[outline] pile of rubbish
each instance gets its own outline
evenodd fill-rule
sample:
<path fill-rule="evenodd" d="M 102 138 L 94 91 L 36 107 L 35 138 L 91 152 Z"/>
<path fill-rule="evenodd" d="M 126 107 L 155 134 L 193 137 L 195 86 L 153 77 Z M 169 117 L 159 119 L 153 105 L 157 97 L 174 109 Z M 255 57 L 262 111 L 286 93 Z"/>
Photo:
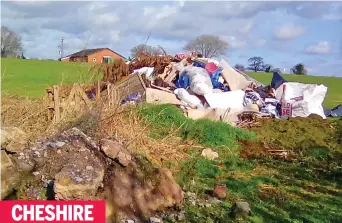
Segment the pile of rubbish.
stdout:
<path fill-rule="evenodd" d="M 279 73 L 274 72 L 271 84 L 266 86 L 257 81 L 246 74 L 232 67 L 224 60 L 219 61 L 212 59 L 198 57 L 193 55 L 186 57 L 184 55 L 161 60 L 164 63 L 162 65 L 154 63 L 150 66 L 141 67 L 141 63 L 138 61 L 126 62 L 127 66 L 132 67 L 138 67 L 134 64 L 139 63 L 140 67 L 132 71 L 129 75 L 140 75 L 144 81 L 145 89 L 145 95 L 141 95 L 134 92 L 129 95 L 123 100 L 122 104 L 141 102 L 141 98 L 146 97 L 146 103 L 169 104 L 173 104 L 179 106 L 189 118 L 196 119 L 206 118 L 214 120 L 219 120 L 236 126 L 248 121 L 249 117 L 265 117 L 282 119 L 286 119 L 290 117 L 307 117 L 312 114 L 320 115 L 324 120 L 326 117 L 325 112 L 322 106 L 327 91 L 327 87 L 323 85 L 307 84 L 286 81 Z M 167 65 L 166 61 L 170 61 Z"/>

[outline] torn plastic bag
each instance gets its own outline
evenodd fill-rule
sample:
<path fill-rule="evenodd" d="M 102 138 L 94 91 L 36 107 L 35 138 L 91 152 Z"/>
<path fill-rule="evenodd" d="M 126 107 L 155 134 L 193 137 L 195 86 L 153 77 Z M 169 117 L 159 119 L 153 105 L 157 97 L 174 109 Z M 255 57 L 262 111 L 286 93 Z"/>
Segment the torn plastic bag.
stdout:
<path fill-rule="evenodd" d="M 273 114 L 275 118 L 279 118 L 278 119 L 280 118 L 279 110 L 278 112 L 277 107 L 271 104 L 266 104 L 261 108 L 260 112 L 269 114 Z"/>
<path fill-rule="evenodd" d="M 209 94 L 212 93 L 213 88 L 210 77 L 205 69 L 198 67 L 190 66 L 186 66 L 186 67 L 181 63 L 180 63 L 177 68 L 180 71 L 181 75 L 186 75 L 189 77 L 190 81 L 190 87 L 192 91 L 196 94 L 201 95 Z"/>
<path fill-rule="evenodd" d="M 210 75 L 210 78 L 214 89 L 219 88 L 220 88 L 222 84 L 223 83 L 219 82 L 219 79 L 221 75 L 222 70 L 223 69 L 219 68 Z"/>
<path fill-rule="evenodd" d="M 177 79 L 176 83 L 175 83 L 177 88 L 183 88 L 185 89 L 189 87 L 189 77 L 185 75 L 182 75 Z"/>
<path fill-rule="evenodd" d="M 273 114 L 276 118 L 280 118 L 280 103 L 277 99 L 271 98 L 265 98 L 265 102 L 263 106 L 261 107 L 260 112 L 269 114 Z"/>
<path fill-rule="evenodd" d="M 133 93 L 129 95 L 125 98 L 125 99 L 121 101 L 121 105 L 123 105 L 129 103 L 135 102 L 136 103 L 140 102 L 141 98 L 141 94 L 139 93 Z"/>
<path fill-rule="evenodd" d="M 247 92 L 244 97 L 244 100 L 243 105 L 246 106 L 249 104 L 256 104 L 261 107 L 263 103 L 261 98 L 259 94 L 256 92 Z"/>
<path fill-rule="evenodd" d="M 331 113 L 331 110 L 329 109 L 327 109 L 323 107 L 324 113 L 326 117 L 330 117 Z"/>
<path fill-rule="evenodd" d="M 339 105 L 335 107 L 331 110 L 330 115 L 332 117 L 342 117 L 342 104 L 340 105 Z"/>
<path fill-rule="evenodd" d="M 242 110 L 244 108 L 243 103 L 245 92 L 242 90 L 237 90 L 233 91 L 225 92 L 221 93 L 217 93 L 205 94 L 204 96 L 206 100 L 211 108 L 218 108 L 229 109 L 227 108 L 236 109 L 240 109 Z"/>
<path fill-rule="evenodd" d="M 288 82 L 277 72 L 275 72 L 274 71 L 273 76 L 271 83 L 271 87 L 274 89 L 276 89 L 284 83 Z"/>
<path fill-rule="evenodd" d="M 324 99 L 327 92 L 327 87 L 323 85 L 310 84 L 306 84 L 293 82 L 286 82 L 276 89 L 276 97 L 281 103 L 281 116 L 298 117 L 307 117 L 311 114 L 315 114 L 320 116 L 324 119 L 326 119 L 322 105 Z"/>
<path fill-rule="evenodd" d="M 142 68 L 134 70 L 133 73 L 145 74 L 146 75 L 146 79 L 151 80 L 153 71 L 154 71 L 154 67 L 142 67 Z"/>
<path fill-rule="evenodd" d="M 174 91 L 174 92 L 178 97 L 181 101 L 191 106 L 192 107 L 203 108 L 203 106 L 200 100 L 197 96 L 189 94 L 188 91 L 183 88 L 179 88 Z"/>

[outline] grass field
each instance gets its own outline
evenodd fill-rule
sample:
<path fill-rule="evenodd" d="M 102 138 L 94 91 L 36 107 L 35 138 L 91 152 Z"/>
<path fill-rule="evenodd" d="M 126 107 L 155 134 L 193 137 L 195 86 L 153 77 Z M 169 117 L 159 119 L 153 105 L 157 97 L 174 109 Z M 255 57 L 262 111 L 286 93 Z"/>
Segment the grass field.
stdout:
<path fill-rule="evenodd" d="M 58 61 L 24 60 L 1 58 L 1 74 L 2 84 L 1 89 L 2 95 L 16 95 L 37 98 L 44 96 L 46 88 L 55 84 L 69 84 L 79 82 L 87 82 L 92 78 L 92 74 L 89 71 L 90 66 L 88 64 L 74 63 L 63 63 Z"/>
<path fill-rule="evenodd" d="M 227 215 L 235 201 L 246 201 L 250 204 L 253 214 L 242 222 L 284 222 L 288 223 L 341 222 L 342 214 L 339 210 L 342 203 L 341 172 L 342 158 L 342 145 L 339 141 L 342 130 L 342 119 L 334 124 L 329 120 L 323 120 L 319 118 L 299 118 L 287 120 L 265 120 L 260 126 L 247 130 L 238 129 L 222 123 L 209 120 L 190 120 L 184 117 L 181 111 L 171 105 L 161 105 L 153 106 L 149 105 L 143 108 L 141 113 L 147 125 L 151 123 L 150 134 L 153 139 L 165 138 L 167 134 L 177 129 L 177 135 L 184 140 L 194 141 L 205 148 L 210 147 L 220 155 L 214 161 L 205 159 L 201 155 L 201 149 L 191 147 L 186 150 L 189 154 L 188 158 L 180 163 L 169 163 L 170 167 L 175 166 L 180 168 L 177 175 L 178 181 L 184 189 L 196 194 L 198 206 L 189 200 L 186 200 L 185 205 L 187 222 L 236 222 Z M 208 197 L 216 184 L 225 184 L 227 189 L 227 197 L 222 203 L 207 207 L 199 203 L 206 204 Z M 280 158 L 272 157 L 269 152 L 270 148 L 281 149 L 290 153 L 289 158 Z"/>
<path fill-rule="evenodd" d="M 94 78 L 93 73 L 89 72 L 89 64 L 64 63 L 57 61 L 24 60 L 23 60 L 5 58 L 1 60 L 2 88 L 2 95 L 18 95 L 36 98 L 44 96 L 45 88 L 55 84 L 68 84 L 78 82 L 84 82 L 89 81 Z M 342 103 L 342 78 L 332 77 L 305 76 L 291 75 L 287 75 L 283 75 L 286 80 L 305 83 L 323 84 L 328 87 L 328 92 L 323 105 L 330 108 Z M 252 71 L 251 76 L 265 84 L 270 84 L 272 77 L 272 73 L 253 73 Z"/>

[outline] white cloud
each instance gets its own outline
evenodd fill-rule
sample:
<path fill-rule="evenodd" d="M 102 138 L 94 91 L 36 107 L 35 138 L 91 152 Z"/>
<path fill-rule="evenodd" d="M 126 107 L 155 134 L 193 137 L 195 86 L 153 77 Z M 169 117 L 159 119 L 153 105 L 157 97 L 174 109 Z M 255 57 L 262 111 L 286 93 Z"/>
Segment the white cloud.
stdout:
<path fill-rule="evenodd" d="M 254 43 L 255 46 L 258 47 L 263 47 L 267 42 L 267 40 L 263 39 L 258 39 L 260 40 L 256 40 Z"/>
<path fill-rule="evenodd" d="M 243 48 L 247 46 L 247 42 L 244 40 L 238 39 L 237 37 L 233 36 L 221 36 L 222 39 L 228 42 L 228 47 L 230 47 L 234 49 L 236 49 Z"/>
<path fill-rule="evenodd" d="M 248 21 L 247 23 L 238 28 L 238 31 L 244 34 L 249 33 L 253 27 L 254 26 L 254 22 L 252 21 Z"/>
<path fill-rule="evenodd" d="M 112 25 L 120 21 L 120 17 L 113 13 L 105 13 L 107 14 L 102 14 L 97 16 L 95 19 L 94 23 L 97 25 L 101 25 L 108 24 Z"/>
<path fill-rule="evenodd" d="M 286 23 L 288 24 L 284 24 L 279 27 L 275 29 L 274 34 L 275 38 L 281 40 L 291 40 L 296 38 L 305 34 L 306 30 L 305 27 L 304 27 L 300 25 L 296 25 L 291 23 Z"/>
<path fill-rule="evenodd" d="M 176 2 L 155 2 L 137 1 L 128 3 L 107 1 L 103 2 L 67 2 L 59 1 L 43 2 L 39 1 L 34 3 L 26 2 L 15 2 L 5 1 L 1 2 L 1 22 L 21 35 L 27 56 L 56 58 L 58 54 L 58 45 L 61 38 L 65 36 L 65 53 L 70 53 L 84 47 L 86 43 L 88 48 L 97 47 L 109 47 L 125 56 L 133 46 L 145 42 L 151 30 L 151 34 L 148 45 L 160 45 L 168 52 L 179 52 L 189 39 L 202 34 L 211 34 L 225 37 L 231 48 L 240 49 L 246 47 L 262 47 L 266 44 L 272 46 L 272 42 L 265 41 L 271 37 L 264 34 L 271 29 L 279 22 L 291 21 L 295 14 L 300 18 L 322 18 L 331 12 L 325 9 L 332 6 L 329 2 L 319 5 L 323 7 L 310 6 L 310 4 L 295 2 L 207 2 L 197 2 L 180 0 Z M 276 21 L 266 22 L 265 18 L 270 19 L 270 14 L 277 13 L 283 17 Z M 341 7 L 335 7 L 334 15 L 339 15 Z M 276 43 L 290 49 L 286 44 L 291 42 L 285 42 L 282 44 Z M 303 5 L 306 7 L 292 8 L 299 5 Z"/>
<path fill-rule="evenodd" d="M 314 45 L 311 45 L 304 49 L 304 52 L 308 54 L 329 54 L 331 50 L 331 44 L 327 41 L 321 41 Z"/>
<path fill-rule="evenodd" d="M 159 8 L 157 7 L 144 7 L 144 16 L 152 16 L 155 18 L 153 19 L 161 20 L 171 16 L 177 13 L 178 9 L 178 7 L 182 7 L 182 5 L 174 6 L 165 5 Z"/>

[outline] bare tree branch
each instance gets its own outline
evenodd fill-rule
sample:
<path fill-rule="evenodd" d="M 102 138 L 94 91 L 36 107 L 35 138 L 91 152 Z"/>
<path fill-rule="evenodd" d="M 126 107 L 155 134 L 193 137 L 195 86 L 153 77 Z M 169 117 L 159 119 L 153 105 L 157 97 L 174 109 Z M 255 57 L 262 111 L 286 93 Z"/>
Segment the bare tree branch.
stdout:
<path fill-rule="evenodd" d="M 1 57 L 15 57 L 19 56 L 22 52 L 23 51 L 21 38 L 20 37 L 18 34 L 6 27 L 1 27 Z"/>
<path fill-rule="evenodd" d="M 228 43 L 220 39 L 219 37 L 211 35 L 202 35 L 188 42 L 188 44 L 183 48 L 186 50 L 192 51 L 196 51 L 196 53 L 199 53 L 208 58 L 215 57 L 226 54 L 226 51 L 228 47 Z"/>

